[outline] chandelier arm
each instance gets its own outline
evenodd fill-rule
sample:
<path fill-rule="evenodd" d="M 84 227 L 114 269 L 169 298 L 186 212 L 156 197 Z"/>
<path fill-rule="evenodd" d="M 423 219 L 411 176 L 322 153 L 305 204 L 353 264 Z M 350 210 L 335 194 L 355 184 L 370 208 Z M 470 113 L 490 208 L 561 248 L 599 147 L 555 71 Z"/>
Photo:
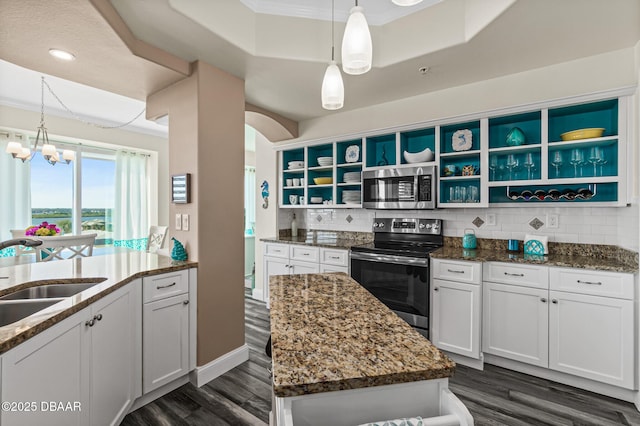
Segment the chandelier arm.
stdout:
<path fill-rule="evenodd" d="M 115 129 L 124 127 L 131 124 L 141 116 L 146 111 L 146 107 L 132 119 L 122 124 L 110 126 L 103 125 L 85 120 L 83 119 L 75 113 L 61 101 L 61 100 L 46 81 L 44 77 L 42 77 L 43 86 L 46 85 L 47 89 L 56 100 L 74 119 L 88 125 L 103 129 Z"/>

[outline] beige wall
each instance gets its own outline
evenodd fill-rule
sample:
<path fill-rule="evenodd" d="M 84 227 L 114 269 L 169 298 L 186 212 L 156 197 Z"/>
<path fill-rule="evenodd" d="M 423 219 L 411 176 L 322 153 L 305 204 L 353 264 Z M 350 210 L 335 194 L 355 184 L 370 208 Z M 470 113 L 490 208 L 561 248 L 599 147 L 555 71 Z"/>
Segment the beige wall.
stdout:
<path fill-rule="evenodd" d="M 107 144 L 111 146 L 120 146 L 150 151 L 157 160 L 157 178 L 153 182 L 157 182 L 157 189 L 152 188 L 152 191 L 157 192 L 157 202 L 151 217 L 153 224 L 164 225 L 169 224 L 169 180 L 168 139 L 119 129 L 102 129 L 82 123 L 76 120 L 59 117 L 52 115 L 46 115 L 46 123 L 50 138 L 62 141 L 94 143 L 96 145 Z M 32 132 L 36 129 L 40 119 L 40 113 L 6 106 L 0 106 L 0 127 Z M 153 214 L 158 213 L 155 218 Z"/>
<path fill-rule="evenodd" d="M 197 364 L 204 365 L 244 344 L 244 290 L 243 285 L 244 259 L 243 216 L 244 122 L 244 82 L 203 62 L 195 62 L 193 75 L 150 96 L 147 101 L 147 117 L 154 117 L 169 113 L 169 174 L 191 173 L 191 203 L 183 205 L 171 204 L 170 218 L 177 213 L 190 215 L 190 231 L 171 230 L 171 234 L 186 245 L 190 259 L 198 261 L 198 296 Z"/>

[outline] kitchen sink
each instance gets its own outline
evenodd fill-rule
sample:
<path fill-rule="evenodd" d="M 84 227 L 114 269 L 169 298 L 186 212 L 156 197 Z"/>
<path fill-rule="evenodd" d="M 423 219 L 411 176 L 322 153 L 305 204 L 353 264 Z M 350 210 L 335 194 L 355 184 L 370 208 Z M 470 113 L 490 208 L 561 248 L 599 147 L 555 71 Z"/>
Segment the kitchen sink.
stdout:
<path fill-rule="evenodd" d="M 98 283 L 55 284 L 42 285 L 23 289 L 0 297 L 0 300 L 34 299 L 60 298 L 69 297 L 98 284 Z"/>
<path fill-rule="evenodd" d="M 31 300 L 11 301 L 7 301 L 0 303 L 0 327 L 7 325 L 20 320 L 34 313 L 44 309 L 60 301 L 62 299 L 50 299 L 46 300 Z"/>

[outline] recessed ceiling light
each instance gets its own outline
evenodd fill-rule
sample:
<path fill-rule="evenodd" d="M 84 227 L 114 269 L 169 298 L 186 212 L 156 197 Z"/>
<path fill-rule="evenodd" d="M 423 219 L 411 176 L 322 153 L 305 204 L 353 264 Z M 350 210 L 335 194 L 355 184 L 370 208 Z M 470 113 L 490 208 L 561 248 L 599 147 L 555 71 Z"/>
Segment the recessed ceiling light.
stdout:
<path fill-rule="evenodd" d="M 421 0 L 392 0 L 393 3 L 400 6 L 413 6 L 423 1 Z"/>
<path fill-rule="evenodd" d="M 63 50 L 57 49 L 52 49 L 49 49 L 49 54 L 54 57 L 62 60 L 69 61 L 75 60 L 75 55 L 69 52 Z"/>

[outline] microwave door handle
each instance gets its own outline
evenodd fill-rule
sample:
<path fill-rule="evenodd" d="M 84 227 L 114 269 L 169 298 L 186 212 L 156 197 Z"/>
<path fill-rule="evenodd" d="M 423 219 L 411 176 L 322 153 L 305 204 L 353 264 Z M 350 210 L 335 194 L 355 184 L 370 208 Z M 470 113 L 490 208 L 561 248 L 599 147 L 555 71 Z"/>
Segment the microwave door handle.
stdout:
<path fill-rule="evenodd" d="M 351 259 L 367 261 L 373 261 L 385 263 L 390 263 L 404 265 L 429 266 L 429 258 L 417 258 L 373 253 L 361 252 L 355 252 L 351 251 Z"/>

